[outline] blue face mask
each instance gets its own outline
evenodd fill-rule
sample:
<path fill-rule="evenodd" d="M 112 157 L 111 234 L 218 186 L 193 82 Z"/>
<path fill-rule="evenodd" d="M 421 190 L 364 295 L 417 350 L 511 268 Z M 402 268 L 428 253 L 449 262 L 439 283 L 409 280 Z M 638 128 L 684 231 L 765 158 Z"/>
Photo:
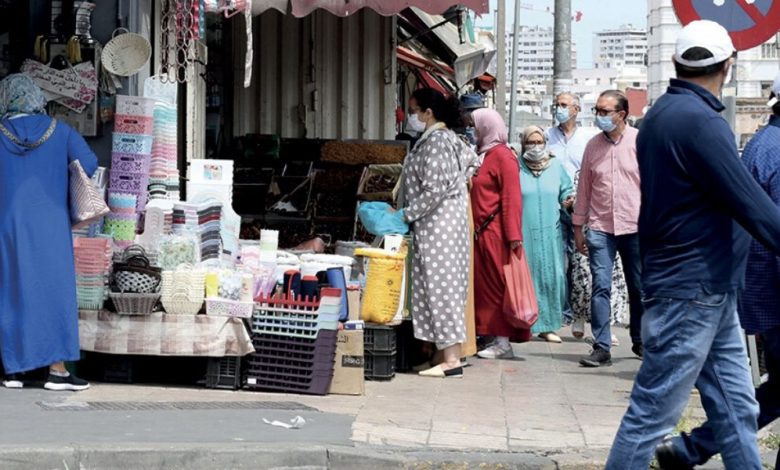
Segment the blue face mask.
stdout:
<path fill-rule="evenodd" d="M 613 121 L 611 116 L 596 116 L 595 121 L 596 127 L 603 131 L 608 133 L 613 131 L 618 127 Z"/>
<path fill-rule="evenodd" d="M 555 118 L 559 124 L 563 124 L 569 121 L 571 118 L 570 112 L 568 108 L 556 107 Z"/>

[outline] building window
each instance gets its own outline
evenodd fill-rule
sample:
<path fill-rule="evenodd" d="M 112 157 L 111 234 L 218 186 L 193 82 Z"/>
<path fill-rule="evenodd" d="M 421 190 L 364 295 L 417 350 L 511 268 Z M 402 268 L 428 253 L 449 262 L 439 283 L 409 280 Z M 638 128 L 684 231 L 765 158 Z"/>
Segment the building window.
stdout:
<path fill-rule="evenodd" d="M 761 46 L 761 55 L 762 59 L 778 59 L 778 52 L 777 43 L 766 43 Z"/>

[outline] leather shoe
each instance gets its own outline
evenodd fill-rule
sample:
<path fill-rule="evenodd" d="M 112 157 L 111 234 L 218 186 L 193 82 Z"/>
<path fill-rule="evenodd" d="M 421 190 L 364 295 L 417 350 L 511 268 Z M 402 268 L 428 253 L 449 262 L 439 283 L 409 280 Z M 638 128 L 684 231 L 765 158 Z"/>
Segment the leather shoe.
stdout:
<path fill-rule="evenodd" d="M 681 460 L 677 453 L 673 440 L 670 437 L 662 441 L 656 448 L 655 453 L 656 459 L 661 470 L 693 470 L 694 467 L 689 465 Z"/>

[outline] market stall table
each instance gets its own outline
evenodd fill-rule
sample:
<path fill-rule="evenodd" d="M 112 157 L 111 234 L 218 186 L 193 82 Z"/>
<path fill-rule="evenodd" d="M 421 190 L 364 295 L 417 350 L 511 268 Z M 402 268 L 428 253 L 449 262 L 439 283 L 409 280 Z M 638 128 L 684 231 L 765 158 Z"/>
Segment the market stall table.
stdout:
<path fill-rule="evenodd" d="M 255 351 L 250 336 L 241 320 L 233 318 L 203 315 L 175 315 L 159 313 L 143 316 L 126 316 L 107 311 L 89 311 L 83 310 L 78 313 L 81 350 L 100 353 L 133 355 L 199 357 L 244 356 Z"/>

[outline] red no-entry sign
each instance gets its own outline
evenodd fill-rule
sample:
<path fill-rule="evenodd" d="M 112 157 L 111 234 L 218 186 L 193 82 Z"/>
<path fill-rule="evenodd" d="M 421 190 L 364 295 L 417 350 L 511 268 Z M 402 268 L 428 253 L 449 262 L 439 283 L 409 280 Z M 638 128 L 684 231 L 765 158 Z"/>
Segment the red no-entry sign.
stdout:
<path fill-rule="evenodd" d="M 710 20 L 719 23 L 728 31 L 737 50 L 749 49 L 760 45 L 768 40 L 780 30 L 780 0 L 673 0 L 673 4 L 676 14 L 683 25 L 698 20 Z"/>

